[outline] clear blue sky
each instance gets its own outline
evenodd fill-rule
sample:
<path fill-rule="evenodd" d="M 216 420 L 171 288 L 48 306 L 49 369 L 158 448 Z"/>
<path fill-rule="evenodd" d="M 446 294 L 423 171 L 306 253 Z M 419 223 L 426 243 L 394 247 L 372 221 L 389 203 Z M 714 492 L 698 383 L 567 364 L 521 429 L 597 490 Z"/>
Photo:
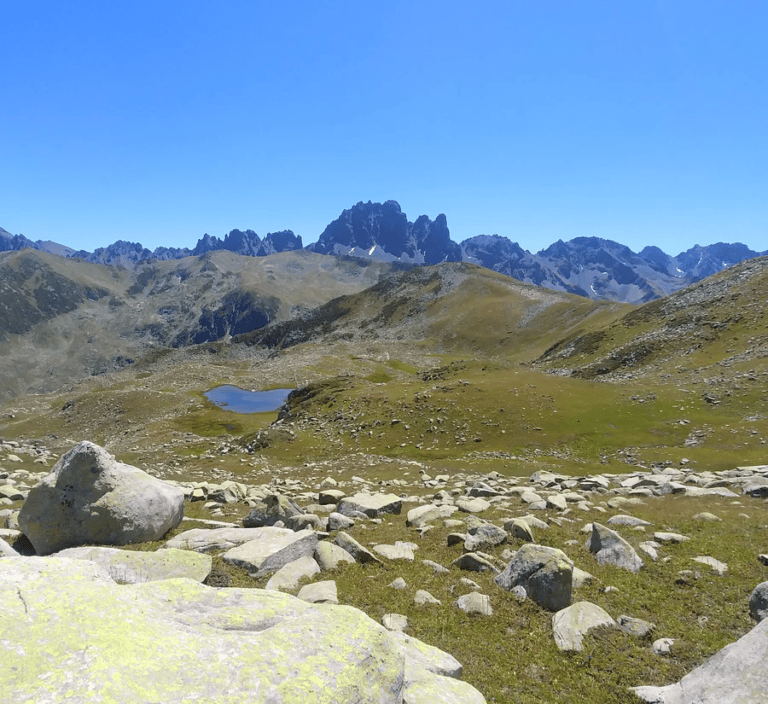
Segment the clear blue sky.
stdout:
<path fill-rule="evenodd" d="M 741 241 L 757 251 L 768 249 L 768 1 L 700 0 L 406 1 L 218 2 L 143 0 L 8 2 L 0 3 L 2 60 L 0 74 L 0 225 L 10 232 L 90 250 L 122 238 L 154 246 L 193 246 L 204 233 L 221 236 L 235 227 L 265 233 L 290 228 L 310 244 L 346 208 L 361 200 L 398 200 L 410 219 L 444 212 L 456 242 L 478 234 L 501 234 L 533 251 L 580 235 L 619 240 L 636 251 L 651 243 L 674 255 L 694 244 Z"/>

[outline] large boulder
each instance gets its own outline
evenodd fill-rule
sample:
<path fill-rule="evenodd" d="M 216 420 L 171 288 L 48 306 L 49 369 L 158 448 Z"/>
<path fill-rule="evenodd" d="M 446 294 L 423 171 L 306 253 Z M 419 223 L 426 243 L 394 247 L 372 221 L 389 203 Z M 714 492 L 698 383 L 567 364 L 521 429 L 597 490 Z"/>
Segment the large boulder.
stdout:
<path fill-rule="evenodd" d="M 728 645 L 683 678 L 677 683 L 662 687 L 652 686 L 634 687 L 633 691 L 641 700 L 654 704 L 752 704 L 765 701 L 768 690 L 768 619 L 764 619 L 748 633 L 737 641 Z"/>
<path fill-rule="evenodd" d="M 586 634 L 597 627 L 607 627 L 616 628 L 618 623 L 602 608 L 590 602 L 582 601 L 561 610 L 554 614 L 552 623 L 554 640 L 560 650 L 581 652 L 583 648 L 583 639 Z"/>
<path fill-rule="evenodd" d="M 419 695 L 427 686 L 433 701 L 485 702 L 476 689 L 445 675 L 444 657 L 415 658 L 413 641 L 399 639 L 357 609 L 343 606 L 314 605 L 281 592 L 252 589 L 214 589 L 183 578 L 123 586 L 115 584 L 98 566 L 86 561 L 34 557 L 5 560 L 0 575 L 0 678 L 4 702 L 57 702 L 86 696 L 95 701 L 178 704 L 195 700 L 212 704 L 237 701 L 286 703 L 298 701 L 396 704 L 425 701 Z"/>
<path fill-rule="evenodd" d="M 573 562 L 559 549 L 528 543 L 520 548 L 504 570 L 495 578 L 495 582 L 504 589 L 511 590 L 519 586 L 524 588 L 527 596 L 542 607 L 552 611 L 558 611 L 570 605 L 572 597 L 573 569 Z"/>
<path fill-rule="evenodd" d="M 46 555 L 66 548 L 84 545 L 120 545 L 158 540 L 181 522 L 184 509 L 184 495 L 182 490 L 151 476 L 140 469 L 120 462 L 98 445 L 84 441 L 62 456 L 45 478 L 31 490 L 19 514 L 19 526 L 39 555 Z"/>

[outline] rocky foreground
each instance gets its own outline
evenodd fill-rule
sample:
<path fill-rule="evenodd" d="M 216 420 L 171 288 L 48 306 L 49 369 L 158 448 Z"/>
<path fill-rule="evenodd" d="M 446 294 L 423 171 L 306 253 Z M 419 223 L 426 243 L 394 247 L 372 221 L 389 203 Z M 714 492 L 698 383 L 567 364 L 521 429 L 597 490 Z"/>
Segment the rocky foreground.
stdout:
<path fill-rule="evenodd" d="M 592 561 L 635 573 L 688 539 L 686 535 L 659 529 L 632 515 L 632 506 L 662 495 L 714 496 L 736 500 L 746 496 L 762 503 L 768 495 L 768 465 L 721 472 L 696 472 L 684 467 L 620 475 L 567 477 L 541 471 L 528 478 L 488 475 L 477 477 L 421 474 L 417 483 L 393 479 L 384 487 L 358 477 L 342 488 L 330 475 L 316 487 L 286 478 L 264 485 L 163 482 L 120 462 L 92 443 L 79 443 L 48 472 L 4 471 L 0 476 L 0 501 L 10 507 L 0 512 L 0 555 L 11 558 L 0 562 L 0 650 L 0 678 L 12 701 L 231 701 L 288 702 L 300 698 L 322 702 L 483 702 L 483 695 L 459 678 L 463 667 L 450 655 L 406 635 L 407 617 L 386 613 L 380 626 L 358 610 L 340 605 L 336 584 L 325 575 L 353 562 L 389 565 L 419 560 L 456 581 L 454 607 L 481 619 L 490 617 L 498 600 L 529 600 L 552 614 L 552 636 L 560 651 L 580 652 L 588 632 L 606 628 L 624 631 L 629 638 L 646 638 L 660 658 L 675 650 L 674 640 L 655 632 L 653 624 L 626 614 L 614 614 L 576 595 L 592 578 L 588 564 L 577 565 L 568 555 L 574 545 L 540 546 L 535 539 L 552 525 L 577 522 Z M 667 687 L 636 687 L 635 696 L 647 702 L 758 702 L 768 689 L 768 581 L 755 587 L 748 607 L 758 626 L 680 681 Z M 177 534 L 152 553 L 114 547 L 157 540 L 181 524 L 184 505 L 204 501 L 210 515 L 224 519 L 238 505 L 249 511 L 240 524 L 213 519 Z M 436 529 L 458 553 L 452 564 L 442 564 L 419 552 L 421 538 Z M 367 544 L 364 527 L 399 517 L 405 509 L 402 538 L 389 544 Z M 266 583 L 266 589 L 225 588 L 226 577 L 213 568 L 212 555 Z M 699 569 L 713 575 L 726 575 L 729 566 L 715 555 L 700 555 L 680 579 L 693 579 Z M 428 607 L 440 602 L 425 589 L 415 589 L 413 600 Z M 479 572 L 493 575 L 492 590 L 481 588 L 472 577 Z M 398 577 L 390 585 L 394 590 L 415 588 Z M 705 525 L 718 517 L 703 512 L 698 518 Z M 54 459 L 37 449 L 41 466 Z M 482 516 L 503 513 L 508 519 L 491 521 Z M 9 456 L 25 448 L 4 446 Z M 768 555 L 754 556 L 768 565 Z"/>

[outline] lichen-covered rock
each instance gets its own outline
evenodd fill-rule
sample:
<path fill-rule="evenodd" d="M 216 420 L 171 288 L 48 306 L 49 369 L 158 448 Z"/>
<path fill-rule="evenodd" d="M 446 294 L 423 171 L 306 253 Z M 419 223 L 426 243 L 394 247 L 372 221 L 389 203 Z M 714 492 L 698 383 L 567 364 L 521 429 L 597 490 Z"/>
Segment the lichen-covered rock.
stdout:
<path fill-rule="evenodd" d="M 143 552 L 104 547 L 76 547 L 57 552 L 55 557 L 64 557 L 72 559 L 87 560 L 100 565 L 117 583 L 130 584 L 174 578 L 186 578 L 202 582 L 208 577 L 212 567 L 212 560 L 210 556 L 184 550 L 166 549 L 153 552 Z"/>
<path fill-rule="evenodd" d="M 751 594 L 749 602 L 749 610 L 752 617 L 757 621 L 762 621 L 768 618 L 768 580 L 757 585 Z"/>
<path fill-rule="evenodd" d="M 214 589 L 183 578 L 123 586 L 116 585 L 98 566 L 86 561 L 34 557 L 5 560 L 0 575 L 0 678 L 3 700 L 18 702 L 60 702 L 84 692 L 95 701 L 178 704 L 195 700 L 213 704 L 237 701 L 283 703 L 310 700 L 315 703 L 362 702 L 373 704 L 400 704 L 404 701 L 422 702 L 425 689 L 431 691 L 431 702 L 485 702 L 481 695 L 469 685 L 443 675 L 449 656 L 436 649 L 427 657 L 415 657 L 421 646 L 398 638 L 358 610 L 350 607 L 310 604 L 286 594 L 255 589 Z"/>
<path fill-rule="evenodd" d="M 559 650 L 578 651 L 583 650 L 583 638 L 590 631 L 599 627 L 617 627 L 616 622 L 603 608 L 589 602 L 581 601 L 561 610 L 554 614 L 552 623 L 555 642 Z"/>
<path fill-rule="evenodd" d="M 520 548 L 504 570 L 495 579 L 496 583 L 503 588 L 509 590 L 519 586 L 524 588 L 527 596 L 536 603 L 550 611 L 558 611 L 570 605 L 572 597 L 573 563 L 561 550 L 549 547 L 527 543 Z"/>
<path fill-rule="evenodd" d="M 138 468 L 119 462 L 104 449 L 90 442 L 81 442 L 60 458 L 46 477 L 31 490 L 19 514 L 19 526 L 40 556 L 82 545 L 119 545 L 158 540 L 181 522 L 184 509 L 184 495 L 182 490 L 153 477 Z"/>

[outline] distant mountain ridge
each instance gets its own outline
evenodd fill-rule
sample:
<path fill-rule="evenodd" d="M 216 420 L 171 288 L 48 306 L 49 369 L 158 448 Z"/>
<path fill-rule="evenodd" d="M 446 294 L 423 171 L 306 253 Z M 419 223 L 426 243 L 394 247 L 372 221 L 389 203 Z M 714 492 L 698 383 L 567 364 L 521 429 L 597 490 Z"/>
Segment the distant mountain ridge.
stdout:
<path fill-rule="evenodd" d="M 525 282 L 598 300 L 642 303 L 667 295 L 742 261 L 768 253 L 753 251 L 741 243 L 720 243 L 692 248 L 673 257 L 654 246 L 646 247 L 638 253 L 615 241 L 592 237 L 579 237 L 566 242 L 559 240 L 536 254 L 523 249 L 519 244 L 499 235 L 479 235 L 457 243 L 451 239 L 446 216 L 440 213 L 434 220 L 423 214 L 411 223 L 396 201 L 390 200 L 383 203 L 359 202 L 328 225 L 315 243 L 304 247 L 301 237 L 288 230 L 269 233 L 262 239 L 252 230 L 234 229 L 222 238 L 205 234 L 192 249 L 159 247 L 152 251 L 139 244 L 120 240 L 95 252 L 79 251 L 51 242 L 32 241 L 22 235 L 12 235 L 0 227 L 0 251 L 19 250 L 28 247 L 63 256 L 76 257 L 88 262 L 129 268 L 148 260 L 171 260 L 223 250 L 246 256 L 261 256 L 304 249 L 317 253 L 415 265 L 430 265 L 442 262 L 469 261 Z"/>

